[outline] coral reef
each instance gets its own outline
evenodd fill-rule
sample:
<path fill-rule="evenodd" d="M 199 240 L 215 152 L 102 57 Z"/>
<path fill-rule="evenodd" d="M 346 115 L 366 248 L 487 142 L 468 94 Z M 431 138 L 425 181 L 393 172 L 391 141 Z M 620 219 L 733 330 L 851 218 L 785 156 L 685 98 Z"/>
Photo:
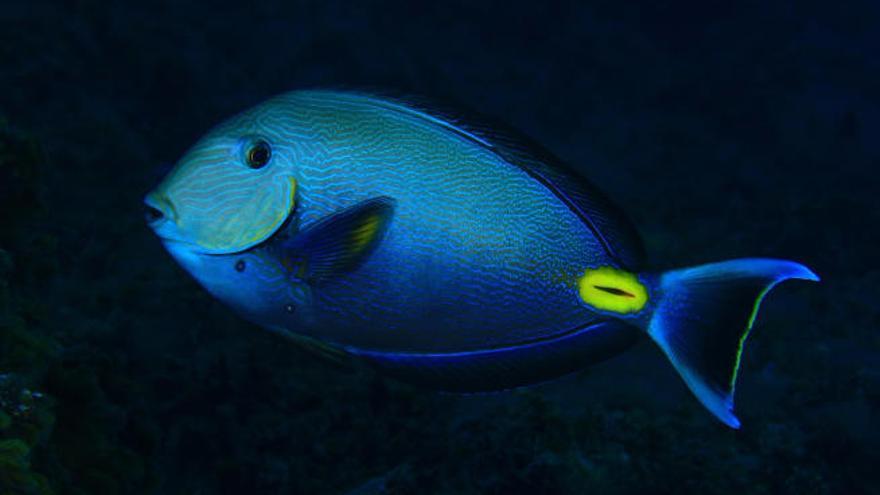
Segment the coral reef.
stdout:
<path fill-rule="evenodd" d="M 149 488 L 145 465 L 149 452 L 137 453 L 128 448 L 124 436 L 129 433 L 127 421 L 139 421 L 136 413 L 123 411 L 118 405 L 119 400 L 106 394 L 107 390 L 134 394 L 137 389 L 125 380 L 121 365 L 97 351 L 62 344 L 63 335 L 56 330 L 44 297 L 51 289 L 51 280 L 58 270 L 55 242 L 47 227 L 47 208 L 43 200 L 45 189 L 40 170 L 43 163 L 40 151 L 34 140 L 4 122 L 0 127 L 0 168 L 3 174 L 1 184 L 11 186 L 9 193 L 1 196 L 4 227 L 0 243 L 0 382 L 0 493 L 29 494 L 70 493 L 132 493 Z"/>

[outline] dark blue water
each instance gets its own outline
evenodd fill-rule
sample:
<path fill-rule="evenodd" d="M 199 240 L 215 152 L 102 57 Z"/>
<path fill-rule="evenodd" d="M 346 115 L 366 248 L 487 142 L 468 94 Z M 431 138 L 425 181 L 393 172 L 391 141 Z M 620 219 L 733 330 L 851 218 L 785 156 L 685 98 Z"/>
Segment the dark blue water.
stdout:
<path fill-rule="evenodd" d="M 473 2 L 265 2 L 218 2 L 212 5 L 163 0 L 142 5 L 84 0 L 52 3 L 8 0 L 0 5 L 0 409 L 0 493 L 112 494 L 647 493 L 878 493 L 880 366 L 877 247 L 880 243 L 880 57 L 880 7 L 874 2 L 732 2 L 668 3 L 584 2 L 580 5 L 510 2 L 494 7 Z M 525 131 L 608 191 L 638 223 L 655 267 L 671 267 L 742 256 L 784 257 L 804 262 L 824 278 L 821 284 L 790 283 L 773 292 L 763 307 L 744 355 L 736 399 L 742 430 L 728 430 L 702 409 L 658 350 L 648 341 L 617 359 L 547 385 L 486 396 L 439 395 L 375 375 L 328 364 L 237 318 L 178 268 L 143 223 L 139 201 L 191 143 L 218 121 L 280 92 L 305 87 L 342 85 L 401 90 L 459 101 Z"/>

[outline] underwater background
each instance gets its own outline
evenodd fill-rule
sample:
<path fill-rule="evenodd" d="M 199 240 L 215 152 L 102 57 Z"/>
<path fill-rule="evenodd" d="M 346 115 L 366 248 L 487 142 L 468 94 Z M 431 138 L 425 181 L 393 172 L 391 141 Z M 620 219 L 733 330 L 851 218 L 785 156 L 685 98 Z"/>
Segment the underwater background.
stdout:
<path fill-rule="evenodd" d="M 880 493 L 880 325 L 878 247 L 880 243 L 880 2 L 824 2 L 505 2 L 198 2 L 3 1 L 0 11 L 0 494 L 308 494 L 725 493 L 772 494 Z M 700 406 L 649 339 L 615 359 L 548 384 L 496 394 L 458 396 L 418 389 L 365 371 L 331 365 L 240 319 L 199 287 L 165 252 L 142 219 L 141 200 L 183 152 L 215 123 L 282 91 L 326 85 L 400 90 L 457 101 L 525 131 L 608 192 L 637 223 L 655 267 L 668 268 L 743 256 L 783 257 L 803 262 L 823 277 L 821 284 L 785 283 L 766 299 L 745 350 L 736 399 L 742 430 L 727 429 Z"/>

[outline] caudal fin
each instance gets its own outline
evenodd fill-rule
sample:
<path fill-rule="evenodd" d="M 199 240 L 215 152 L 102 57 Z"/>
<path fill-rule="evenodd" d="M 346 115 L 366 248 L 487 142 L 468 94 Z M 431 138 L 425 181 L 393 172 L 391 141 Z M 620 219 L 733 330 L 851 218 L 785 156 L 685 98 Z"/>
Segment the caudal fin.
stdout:
<path fill-rule="evenodd" d="M 776 284 L 788 279 L 819 280 L 818 276 L 803 265 L 791 261 L 768 259 L 739 259 L 666 272 L 659 276 L 657 305 L 648 324 L 647 332 L 665 353 L 696 397 L 719 419 L 731 427 L 738 428 L 741 424 L 733 412 L 733 397 L 742 349 L 763 298 Z"/>

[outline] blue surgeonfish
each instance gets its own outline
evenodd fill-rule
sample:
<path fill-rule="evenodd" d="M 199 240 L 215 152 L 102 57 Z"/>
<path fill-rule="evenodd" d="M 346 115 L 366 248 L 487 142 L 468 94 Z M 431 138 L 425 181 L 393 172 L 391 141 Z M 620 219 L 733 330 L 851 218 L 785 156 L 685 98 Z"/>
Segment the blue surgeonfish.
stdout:
<path fill-rule="evenodd" d="M 796 262 L 774 259 L 744 258 L 664 271 L 647 266 L 639 235 L 625 216 L 601 191 L 548 152 L 512 130 L 419 99 L 330 90 L 308 90 L 283 94 L 223 122 L 197 142 L 145 199 L 148 223 L 177 262 L 211 293 L 249 321 L 289 337 L 291 341 L 329 357 L 364 362 L 398 379 L 440 390 L 466 392 L 502 390 L 545 381 L 577 370 L 624 351 L 645 334 L 658 345 L 699 401 L 720 420 L 735 429 L 740 423 L 733 411 L 733 396 L 742 350 L 762 299 L 771 288 L 787 279 L 819 280 L 811 270 Z"/>

